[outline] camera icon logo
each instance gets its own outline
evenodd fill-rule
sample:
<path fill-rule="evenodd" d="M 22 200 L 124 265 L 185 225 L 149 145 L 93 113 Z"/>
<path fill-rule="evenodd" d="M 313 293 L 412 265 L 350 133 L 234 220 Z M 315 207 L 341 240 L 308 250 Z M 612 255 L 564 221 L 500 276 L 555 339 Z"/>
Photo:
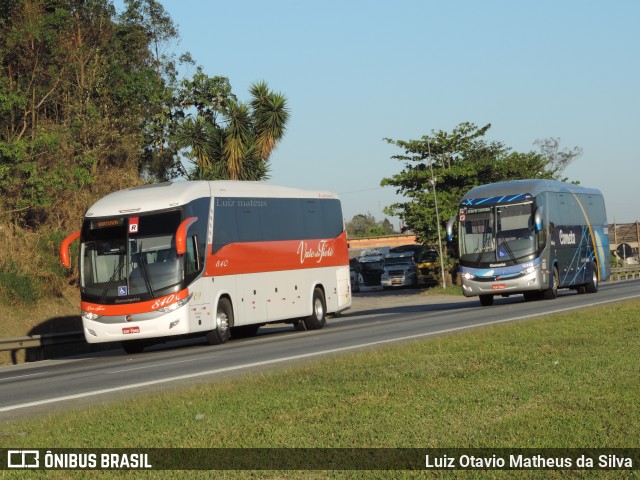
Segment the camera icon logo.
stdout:
<path fill-rule="evenodd" d="M 9 469 L 25 469 L 40 468 L 40 454 L 39 450 L 8 450 L 8 454 L 7 465 Z"/>

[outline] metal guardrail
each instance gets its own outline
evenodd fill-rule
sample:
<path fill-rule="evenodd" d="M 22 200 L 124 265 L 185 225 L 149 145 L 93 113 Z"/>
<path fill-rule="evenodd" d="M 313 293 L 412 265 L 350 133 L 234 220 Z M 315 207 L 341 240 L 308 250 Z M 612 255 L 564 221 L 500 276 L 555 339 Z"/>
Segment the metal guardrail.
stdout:
<path fill-rule="evenodd" d="M 49 346 L 57 346 L 67 344 L 83 343 L 85 340 L 82 330 L 75 332 L 70 332 L 51 334 L 35 335 L 4 339 L 0 339 L 0 351 L 12 351 L 30 348 L 43 348 Z M 640 279 L 640 266 L 634 267 L 611 268 L 610 282 L 636 279 Z"/>
<path fill-rule="evenodd" d="M 0 339 L 0 351 L 7 351 L 18 350 L 28 348 L 41 348 L 49 346 L 54 346 L 77 343 L 85 341 L 84 335 L 82 331 L 78 331 L 76 332 L 69 332 L 50 334 L 27 336 L 4 339 Z"/>
<path fill-rule="evenodd" d="M 612 282 L 625 280 L 640 279 L 640 266 L 632 266 L 634 267 L 629 267 L 611 268 L 611 275 L 609 279 Z"/>

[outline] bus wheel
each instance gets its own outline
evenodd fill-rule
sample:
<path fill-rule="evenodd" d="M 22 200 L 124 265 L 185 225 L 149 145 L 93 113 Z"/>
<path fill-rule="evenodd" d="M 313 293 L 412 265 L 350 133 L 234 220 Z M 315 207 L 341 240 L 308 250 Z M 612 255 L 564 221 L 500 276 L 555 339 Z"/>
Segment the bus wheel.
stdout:
<path fill-rule="evenodd" d="M 304 324 L 307 330 L 314 330 L 323 328 L 326 322 L 326 305 L 323 290 L 319 288 L 314 289 L 312 304 L 312 312 L 310 316 L 304 319 Z"/>
<path fill-rule="evenodd" d="M 231 328 L 231 337 L 236 339 L 243 338 L 247 338 L 252 337 L 257 335 L 258 330 L 260 326 L 259 324 L 255 324 L 251 325 L 245 325 Z"/>
<path fill-rule="evenodd" d="M 121 345 L 124 351 L 128 354 L 134 354 L 143 353 L 145 346 L 144 342 L 137 340 L 130 340 L 128 341 L 121 341 Z"/>
<path fill-rule="evenodd" d="M 543 292 L 544 299 L 551 300 L 549 299 L 554 299 L 557 297 L 557 293 L 559 286 L 559 275 L 557 267 L 554 267 L 553 274 L 552 283 L 552 287 L 548 289 Z"/>
<path fill-rule="evenodd" d="M 233 323 L 233 310 L 230 301 L 226 298 L 221 298 L 218 303 L 215 321 L 216 323 L 215 328 L 207 333 L 206 337 L 209 344 L 214 345 L 218 345 L 226 342 L 230 339 L 231 326 Z"/>
<path fill-rule="evenodd" d="M 481 295 L 479 296 L 480 302 L 482 306 L 489 306 L 493 305 L 494 298 L 493 295 L 488 294 L 490 295 Z"/>
<path fill-rule="evenodd" d="M 586 292 L 589 293 L 596 293 L 598 290 L 598 283 L 597 268 L 598 268 L 597 264 L 594 264 L 594 266 L 592 270 L 592 277 L 590 282 L 586 284 Z"/>

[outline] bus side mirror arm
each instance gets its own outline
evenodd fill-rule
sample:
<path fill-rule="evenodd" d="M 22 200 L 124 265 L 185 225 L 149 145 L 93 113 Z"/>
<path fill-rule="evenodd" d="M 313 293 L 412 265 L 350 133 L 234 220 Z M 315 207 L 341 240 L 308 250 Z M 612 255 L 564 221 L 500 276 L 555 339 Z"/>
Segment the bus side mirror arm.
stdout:
<path fill-rule="evenodd" d="M 77 231 L 67 237 L 62 243 L 60 247 L 60 259 L 61 263 L 64 268 L 70 268 L 71 264 L 70 259 L 70 244 L 80 237 L 80 231 Z"/>
<path fill-rule="evenodd" d="M 543 220 L 543 207 L 541 206 L 536 209 L 536 210 L 534 214 L 534 228 L 537 234 L 538 233 L 542 231 L 544 227 Z"/>
<path fill-rule="evenodd" d="M 182 221 L 178 228 L 176 232 L 176 240 L 175 238 L 176 246 L 176 251 L 178 256 L 185 254 L 187 250 L 187 231 L 190 225 L 197 221 L 199 217 L 189 217 Z"/>
<path fill-rule="evenodd" d="M 450 244 L 453 240 L 453 229 L 454 225 L 457 220 L 457 216 L 453 216 L 453 217 L 449 219 L 446 225 L 446 241 Z"/>

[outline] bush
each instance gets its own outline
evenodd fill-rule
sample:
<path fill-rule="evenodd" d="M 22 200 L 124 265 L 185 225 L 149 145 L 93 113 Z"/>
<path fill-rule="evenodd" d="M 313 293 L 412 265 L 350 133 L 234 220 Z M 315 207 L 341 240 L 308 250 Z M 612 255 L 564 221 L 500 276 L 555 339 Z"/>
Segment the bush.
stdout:
<path fill-rule="evenodd" d="M 42 289 L 37 280 L 26 275 L 22 274 L 15 270 L 14 266 L 11 263 L 9 266 L 5 266 L 0 269 L 0 302 L 6 305 L 10 305 L 29 304 L 37 302 L 42 296 Z"/>
<path fill-rule="evenodd" d="M 0 304 L 6 305 L 31 304 L 44 297 L 60 297 L 66 284 L 71 283 L 75 271 L 67 272 L 61 267 L 58 257 L 59 246 L 64 237 L 64 233 L 52 230 L 35 232 L 10 225 L 0 226 L 0 247 L 6 254 L 0 260 Z"/>

